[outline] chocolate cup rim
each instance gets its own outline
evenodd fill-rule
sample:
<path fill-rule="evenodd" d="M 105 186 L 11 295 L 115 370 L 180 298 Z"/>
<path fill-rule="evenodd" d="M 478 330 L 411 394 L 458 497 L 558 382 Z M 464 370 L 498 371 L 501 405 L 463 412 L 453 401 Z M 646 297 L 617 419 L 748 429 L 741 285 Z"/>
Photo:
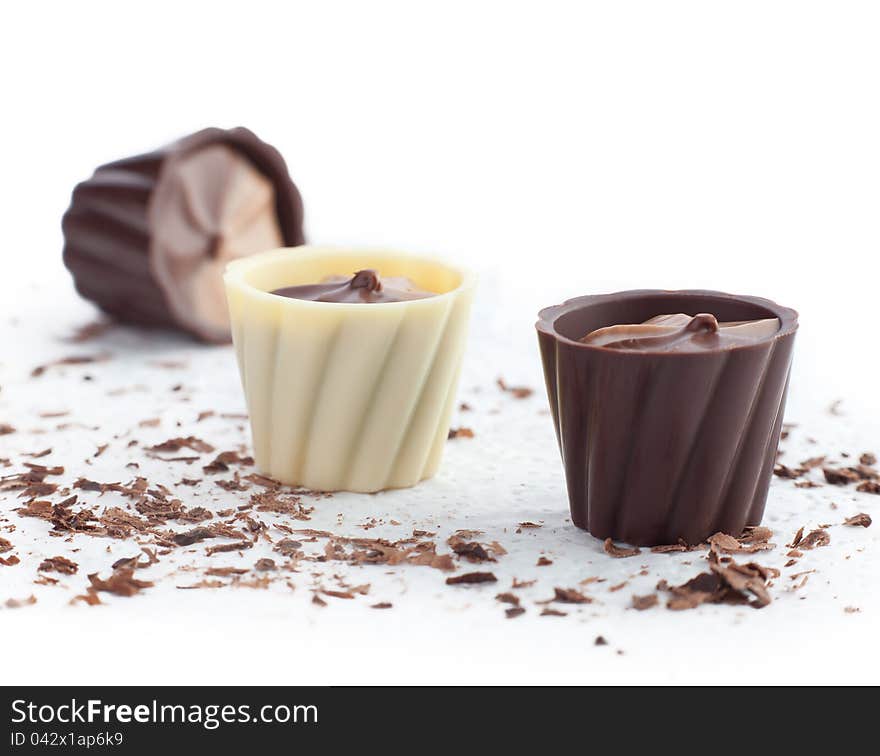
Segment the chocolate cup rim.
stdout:
<path fill-rule="evenodd" d="M 443 267 L 459 275 L 461 279 L 457 286 L 445 292 L 433 293 L 431 297 L 393 302 L 368 303 L 369 309 L 383 308 L 420 307 L 426 303 L 455 297 L 476 287 L 476 274 L 469 269 L 448 263 L 431 256 L 402 252 L 398 250 L 363 246 L 331 246 L 306 244 L 301 246 L 276 248 L 231 261 L 227 265 L 223 276 L 226 286 L 236 286 L 249 295 L 260 298 L 267 297 L 278 305 L 288 308 L 316 307 L 321 308 L 354 308 L 358 311 L 365 309 L 365 304 L 356 302 L 324 302 L 280 296 L 256 286 L 246 280 L 247 268 L 256 267 L 264 263 L 269 263 L 278 257 L 290 255 L 300 259 L 312 255 L 329 257 L 354 253 L 416 261 Z"/>
<path fill-rule="evenodd" d="M 674 290 L 652 289 L 636 289 L 605 294 L 585 295 L 569 299 L 560 304 L 546 307 L 540 310 L 535 325 L 537 331 L 549 335 L 558 342 L 580 349 L 624 357 L 659 356 L 674 358 L 689 357 L 752 349 L 794 334 L 798 327 L 798 312 L 791 308 L 784 307 L 769 299 L 748 295 L 737 295 L 713 290 L 691 289 Z M 773 314 L 780 322 L 780 328 L 774 333 L 747 344 L 726 345 L 697 352 L 672 352 L 655 349 L 623 350 L 600 345 L 588 344 L 567 337 L 556 328 L 556 324 L 562 316 L 589 307 L 609 302 L 625 302 L 648 297 L 690 298 L 713 298 L 729 302 L 758 306 Z"/>

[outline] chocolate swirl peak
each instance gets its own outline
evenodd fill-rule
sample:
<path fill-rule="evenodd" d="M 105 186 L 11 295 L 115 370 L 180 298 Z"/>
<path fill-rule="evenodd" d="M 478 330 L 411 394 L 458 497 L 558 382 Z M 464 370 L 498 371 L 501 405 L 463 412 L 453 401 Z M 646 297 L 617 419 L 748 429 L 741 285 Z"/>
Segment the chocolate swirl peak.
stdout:
<path fill-rule="evenodd" d="M 579 339 L 580 343 L 612 349 L 630 351 L 676 352 L 694 352 L 723 349 L 757 343 L 779 330 L 779 320 L 774 318 L 746 321 L 719 322 L 713 314 L 702 313 L 694 316 L 678 313 L 657 316 L 638 324 L 620 324 L 594 330 Z"/>
<path fill-rule="evenodd" d="M 389 277 L 382 280 L 375 269 L 363 269 L 355 273 L 352 277 L 338 276 L 329 276 L 319 283 L 285 287 L 273 290 L 272 294 L 296 299 L 330 303 L 388 303 L 415 300 L 435 296 L 435 293 L 418 289 L 410 279 L 403 277 Z"/>

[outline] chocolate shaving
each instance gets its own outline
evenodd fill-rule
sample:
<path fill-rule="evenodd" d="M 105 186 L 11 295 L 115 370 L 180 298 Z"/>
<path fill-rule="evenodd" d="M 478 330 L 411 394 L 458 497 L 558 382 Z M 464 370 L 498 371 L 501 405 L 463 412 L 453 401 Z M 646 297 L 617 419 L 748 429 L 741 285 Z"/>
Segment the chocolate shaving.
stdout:
<path fill-rule="evenodd" d="M 463 438 L 474 438 L 475 435 L 473 430 L 467 427 L 460 427 L 458 428 L 450 428 L 448 435 L 448 439 Z"/>
<path fill-rule="evenodd" d="M 827 546 L 831 541 L 830 536 L 824 529 L 814 529 L 809 534 L 798 541 L 797 546 L 800 550 L 811 550 L 815 548 Z"/>
<path fill-rule="evenodd" d="M 827 482 L 834 485 L 846 485 L 861 480 L 861 476 L 855 471 L 849 468 L 844 468 L 836 469 L 825 467 L 822 471 Z"/>
<path fill-rule="evenodd" d="M 211 547 L 206 550 L 206 555 L 211 556 L 214 554 L 235 551 L 245 550 L 253 547 L 253 542 L 249 541 L 238 541 L 238 542 Z"/>
<path fill-rule="evenodd" d="M 846 518 L 843 524 L 849 526 L 859 526 L 867 528 L 872 524 L 872 518 L 866 513 L 858 513 L 859 514 Z"/>
<path fill-rule="evenodd" d="M 16 431 L 15 427 L 7 423 L 0 423 L 0 436 L 7 435 L 17 432 Z"/>
<path fill-rule="evenodd" d="M 860 455 L 859 460 L 860 464 L 867 466 L 873 466 L 877 464 L 877 459 L 876 455 L 870 452 L 866 452 Z"/>
<path fill-rule="evenodd" d="M 592 603 L 592 599 L 575 589 L 570 589 L 555 587 L 554 590 L 554 598 L 553 600 L 561 603 L 580 604 L 585 604 Z"/>
<path fill-rule="evenodd" d="M 864 481 L 857 486 L 856 489 L 858 492 L 876 494 L 880 494 L 880 482 L 874 481 Z"/>
<path fill-rule="evenodd" d="M 233 464 L 238 465 L 249 466 L 254 464 L 253 458 L 249 456 L 241 456 L 237 451 L 227 451 L 219 453 L 212 462 L 202 468 L 206 474 L 211 474 L 228 471 Z"/>
<path fill-rule="evenodd" d="M 632 595 L 632 607 L 639 611 L 644 611 L 658 605 L 659 601 L 657 594 L 640 595 Z"/>
<path fill-rule="evenodd" d="M 519 606 L 520 602 L 519 597 L 514 594 L 509 592 L 500 593 L 495 596 L 496 600 L 505 603 L 511 604 L 515 606 Z"/>
<path fill-rule="evenodd" d="M 36 367 L 31 371 L 31 377 L 38 377 L 42 375 L 50 368 L 60 366 L 71 366 L 89 364 L 107 361 L 111 356 L 108 352 L 95 355 L 77 355 L 65 357 Z"/>
<path fill-rule="evenodd" d="M 447 545 L 459 556 L 470 562 L 475 563 L 490 561 L 496 561 L 493 555 L 489 553 L 483 545 L 475 541 L 467 541 L 457 535 L 452 535 L 447 540 Z"/>
<path fill-rule="evenodd" d="M 516 399 L 524 399 L 529 397 L 535 392 L 532 388 L 521 386 L 508 386 L 504 380 L 505 379 L 499 377 L 496 382 L 501 391 L 509 393 Z"/>
<path fill-rule="evenodd" d="M 187 448 L 200 453 L 209 453 L 215 450 L 213 446 L 194 436 L 173 438 L 159 444 L 148 447 L 150 451 L 157 452 L 177 452 L 184 448 Z"/>
<path fill-rule="evenodd" d="M 544 556 L 540 556 L 536 562 L 536 566 L 549 566 L 553 564 L 553 561 L 548 558 Z"/>
<path fill-rule="evenodd" d="M 471 572 L 447 578 L 446 584 L 450 585 L 471 584 L 475 584 L 491 582 L 495 582 L 498 580 L 492 572 Z"/>
<path fill-rule="evenodd" d="M 567 616 L 567 612 L 562 611 L 548 607 L 544 607 L 539 616 L 551 616 L 562 617 Z"/>
<path fill-rule="evenodd" d="M 90 592 L 97 591 L 109 592 L 116 595 L 129 597 L 135 595 L 145 588 L 152 587 L 153 583 L 149 581 L 142 581 L 134 578 L 134 569 L 127 567 L 115 570 L 109 579 L 103 581 L 96 572 L 87 576 L 91 585 L 87 590 Z"/>
<path fill-rule="evenodd" d="M 183 533 L 179 533 L 172 536 L 172 540 L 179 546 L 188 546 L 199 542 L 203 540 L 217 537 L 215 532 L 211 529 L 206 527 L 198 527 Z"/>
<path fill-rule="evenodd" d="M 62 556 L 47 558 L 42 561 L 38 568 L 39 571 L 56 572 L 67 575 L 75 574 L 78 570 L 78 565 L 74 562 Z"/>
<path fill-rule="evenodd" d="M 610 556 L 614 558 L 625 558 L 634 556 L 641 553 L 640 549 L 636 547 L 631 548 L 621 547 L 614 544 L 613 540 L 610 537 L 605 539 L 604 544 L 604 551 Z"/>
<path fill-rule="evenodd" d="M 13 549 L 12 543 L 6 539 L 0 536 L 0 553 L 4 553 Z"/>
<path fill-rule="evenodd" d="M 390 609 L 393 605 L 389 602 L 380 602 L 375 604 L 371 605 L 371 608 L 378 609 Z"/>
<path fill-rule="evenodd" d="M 5 608 L 14 609 L 36 604 L 37 600 L 35 596 L 32 595 L 24 599 L 7 599 L 5 603 Z"/>
<path fill-rule="evenodd" d="M 505 618 L 510 619 L 515 618 L 523 615 L 526 611 L 524 608 L 517 606 L 516 607 L 512 607 L 505 610 Z"/>

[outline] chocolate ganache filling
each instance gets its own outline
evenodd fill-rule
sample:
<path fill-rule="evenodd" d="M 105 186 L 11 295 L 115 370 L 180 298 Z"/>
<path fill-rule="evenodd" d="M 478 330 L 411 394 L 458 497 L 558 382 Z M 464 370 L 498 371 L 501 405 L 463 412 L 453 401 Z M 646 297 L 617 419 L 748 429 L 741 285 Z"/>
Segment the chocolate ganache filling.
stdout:
<path fill-rule="evenodd" d="M 693 316 L 678 313 L 660 315 L 638 324 L 618 324 L 594 330 L 578 340 L 584 344 L 625 351 L 682 352 L 695 352 L 722 349 L 753 344 L 771 336 L 779 330 L 780 324 L 778 318 L 773 318 L 744 321 L 719 322 L 714 315 L 704 313 Z"/>
<path fill-rule="evenodd" d="M 318 283 L 285 287 L 273 290 L 271 294 L 297 299 L 333 303 L 387 303 L 407 301 L 428 298 L 436 293 L 418 289 L 410 279 L 403 277 L 389 277 L 381 280 L 377 271 L 372 269 L 365 269 L 356 272 L 353 277 L 331 276 Z"/>

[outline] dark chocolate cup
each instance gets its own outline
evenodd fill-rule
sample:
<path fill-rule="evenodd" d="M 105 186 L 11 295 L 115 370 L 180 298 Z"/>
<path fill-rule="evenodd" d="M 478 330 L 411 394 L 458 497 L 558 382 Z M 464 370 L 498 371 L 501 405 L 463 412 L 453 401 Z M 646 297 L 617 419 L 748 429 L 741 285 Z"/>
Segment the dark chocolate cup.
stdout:
<path fill-rule="evenodd" d="M 550 404 L 564 467 L 573 524 L 600 538 L 611 538 L 635 545 L 696 544 L 718 531 L 739 535 L 746 526 L 761 523 L 780 436 L 798 316 L 795 311 L 760 298 L 696 290 L 678 291 L 640 290 L 577 298 L 541 311 L 536 325 Z M 779 318 L 779 332 L 753 344 L 695 353 L 625 351 L 578 343 L 578 339 L 595 329 L 621 323 L 639 323 L 659 314 L 680 312 L 685 314 L 712 313 L 721 321 Z"/>

